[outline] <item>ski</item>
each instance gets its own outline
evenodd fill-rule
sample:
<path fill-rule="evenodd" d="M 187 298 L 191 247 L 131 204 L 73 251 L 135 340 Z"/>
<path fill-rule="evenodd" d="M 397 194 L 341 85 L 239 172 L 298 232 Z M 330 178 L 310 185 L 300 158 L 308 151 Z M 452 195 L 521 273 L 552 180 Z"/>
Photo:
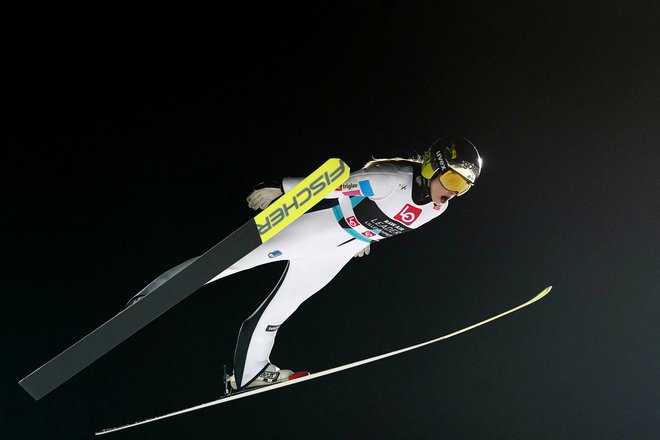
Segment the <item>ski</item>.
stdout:
<path fill-rule="evenodd" d="M 553 286 L 548 286 L 530 300 L 516 307 L 492 317 L 449 334 L 421 343 L 401 349 L 355 362 L 303 376 L 290 381 L 282 382 L 258 388 L 239 391 L 232 394 L 226 395 L 216 400 L 205 403 L 170 413 L 136 422 L 113 428 L 104 429 L 95 433 L 97 435 L 102 435 L 122 430 L 195 411 L 247 397 L 315 379 L 370 363 L 413 350 L 456 336 L 486 324 L 510 314 L 528 306 L 538 301 L 547 295 L 551 290 Z"/>
<path fill-rule="evenodd" d="M 215 276 L 279 232 L 344 182 L 349 175 L 350 169 L 341 159 L 331 158 L 256 216 L 244 224 L 174 276 L 142 298 L 122 311 L 48 362 L 18 382 L 36 400 L 42 398 L 162 314 L 200 288 Z"/>

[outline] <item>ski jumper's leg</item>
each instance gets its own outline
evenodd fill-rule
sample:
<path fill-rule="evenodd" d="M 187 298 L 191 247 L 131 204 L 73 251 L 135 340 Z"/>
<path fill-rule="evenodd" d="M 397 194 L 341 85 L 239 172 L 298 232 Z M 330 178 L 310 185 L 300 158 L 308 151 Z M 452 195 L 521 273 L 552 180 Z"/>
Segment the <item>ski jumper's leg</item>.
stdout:
<path fill-rule="evenodd" d="M 268 252 L 265 253 L 261 246 L 246 256 L 212 279 L 208 283 L 215 281 L 219 279 L 253 267 L 259 265 L 268 263 L 273 261 L 268 259 Z M 150 293 L 183 270 L 200 257 L 194 257 L 166 271 L 151 282 L 129 300 L 128 305 L 133 303 Z"/>
<path fill-rule="evenodd" d="M 147 295 L 170 279 L 188 266 L 200 257 L 194 257 L 184 262 L 165 272 L 152 281 L 139 292 L 135 295 L 128 301 L 128 305 L 130 305 L 138 300 L 143 297 Z"/>
<path fill-rule="evenodd" d="M 325 252 L 320 255 L 302 259 L 290 260 L 285 271 L 274 290 L 254 313 L 243 323 L 239 332 L 238 340 L 234 357 L 234 373 L 239 387 L 243 387 L 253 380 L 269 363 L 269 356 L 273 347 L 277 330 L 292 313 L 306 300 L 330 282 L 364 244 L 358 242 L 337 248 L 331 252 Z"/>
<path fill-rule="evenodd" d="M 321 249 L 332 249 L 346 239 L 346 235 L 337 224 L 331 212 L 322 212 L 318 211 L 306 214 L 273 238 L 267 244 L 263 244 L 207 282 L 207 284 L 238 272 L 271 262 L 287 260 L 293 258 L 301 258 L 306 255 L 316 253 Z M 129 302 L 130 304 L 150 293 L 184 269 L 200 257 L 194 257 L 163 273 L 150 283 L 133 297 Z M 284 253 L 280 258 L 272 258 L 271 253 L 274 249 Z M 335 233 L 319 235 L 318 230 L 330 230 Z"/>

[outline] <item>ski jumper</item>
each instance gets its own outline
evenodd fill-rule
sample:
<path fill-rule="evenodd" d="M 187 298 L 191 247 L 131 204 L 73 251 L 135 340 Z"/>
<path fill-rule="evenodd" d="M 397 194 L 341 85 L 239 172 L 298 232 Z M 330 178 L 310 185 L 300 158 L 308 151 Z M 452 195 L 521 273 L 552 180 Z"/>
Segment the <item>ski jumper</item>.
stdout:
<path fill-rule="evenodd" d="M 278 329 L 304 301 L 328 284 L 354 256 L 372 242 L 395 236 L 417 228 L 443 213 L 449 204 L 435 205 L 431 200 L 427 182 L 420 174 L 421 164 L 408 161 L 387 161 L 353 172 L 347 180 L 324 200 L 279 233 L 209 281 L 209 283 L 238 272 L 275 261 L 288 261 L 284 273 L 271 293 L 252 315 L 245 320 L 240 329 L 234 357 L 234 372 L 237 384 L 241 387 L 247 386 L 270 363 L 269 359 Z M 166 272 L 146 287 L 136 296 L 145 295 L 191 263 L 192 259 Z M 294 187 L 303 178 L 283 178 L 282 186 L 285 192 Z"/>

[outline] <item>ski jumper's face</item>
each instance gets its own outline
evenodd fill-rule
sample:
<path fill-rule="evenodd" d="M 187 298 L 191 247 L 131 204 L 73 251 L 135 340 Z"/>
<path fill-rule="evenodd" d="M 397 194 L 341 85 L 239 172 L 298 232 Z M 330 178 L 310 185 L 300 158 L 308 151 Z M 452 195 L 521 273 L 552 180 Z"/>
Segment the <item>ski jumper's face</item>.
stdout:
<path fill-rule="evenodd" d="M 458 192 L 449 190 L 444 187 L 438 178 L 433 178 L 430 183 L 430 192 L 432 200 L 435 204 L 440 205 L 444 204 L 449 200 L 456 196 Z"/>

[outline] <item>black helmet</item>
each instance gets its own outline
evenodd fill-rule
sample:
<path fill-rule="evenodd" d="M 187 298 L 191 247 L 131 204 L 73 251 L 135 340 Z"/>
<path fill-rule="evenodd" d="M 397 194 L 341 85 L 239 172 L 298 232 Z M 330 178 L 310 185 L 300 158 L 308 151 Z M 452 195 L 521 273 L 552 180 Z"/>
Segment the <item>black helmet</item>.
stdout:
<path fill-rule="evenodd" d="M 474 185 L 480 173 L 482 166 L 482 160 L 475 146 L 468 139 L 461 137 L 446 137 L 435 141 L 424 154 L 421 172 L 423 177 L 430 180 L 439 176 L 441 176 L 449 171 L 453 171 L 468 182 L 470 186 Z"/>

